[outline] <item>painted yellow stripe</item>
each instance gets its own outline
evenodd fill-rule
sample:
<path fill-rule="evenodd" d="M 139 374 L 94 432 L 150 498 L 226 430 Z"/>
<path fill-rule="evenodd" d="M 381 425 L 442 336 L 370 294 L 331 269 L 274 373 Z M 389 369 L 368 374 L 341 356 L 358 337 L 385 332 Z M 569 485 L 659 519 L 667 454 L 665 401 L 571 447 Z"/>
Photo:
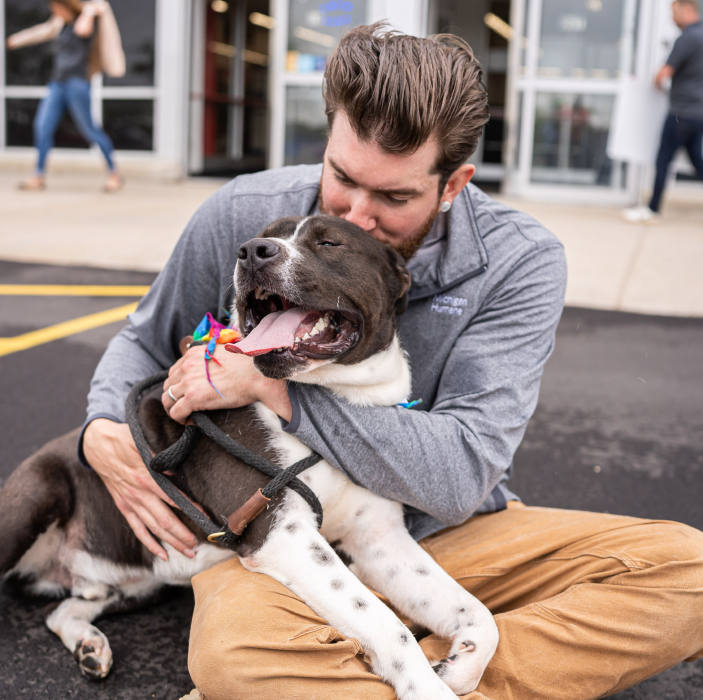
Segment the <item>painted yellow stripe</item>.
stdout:
<path fill-rule="evenodd" d="M 12 284 L 0 284 L 0 295 L 25 296 L 93 296 L 140 297 L 146 294 L 150 287 L 143 285 L 34 285 Z"/>
<path fill-rule="evenodd" d="M 124 319 L 137 308 L 137 301 L 126 305 L 81 317 L 17 336 L 9 338 L 0 338 L 0 356 L 6 355 L 43 344 Z"/>

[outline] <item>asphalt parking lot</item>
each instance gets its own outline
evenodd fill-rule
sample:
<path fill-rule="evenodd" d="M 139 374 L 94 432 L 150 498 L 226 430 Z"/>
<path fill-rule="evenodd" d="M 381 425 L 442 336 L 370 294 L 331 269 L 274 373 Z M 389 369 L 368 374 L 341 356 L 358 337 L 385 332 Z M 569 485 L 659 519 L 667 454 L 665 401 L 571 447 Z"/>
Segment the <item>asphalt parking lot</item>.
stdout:
<path fill-rule="evenodd" d="M 672 318 L 567 308 L 560 324 L 556 349 L 545 372 L 539 406 L 515 459 L 514 489 L 527 504 L 610 512 L 650 518 L 678 520 L 703 530 L 700 483 L 703 470 L 703 319 Z M 116 661 L 109 677 L 98 685 L 81 678 L 70 654 L 43 624 L 47 601 L 27 601 L 6 590 L 0 594 L 0 698 L 73 698 L 80 700 L 161 698 L 175 700 L 192 689 L 186 666 L 187 643 L 192 601 L 190 591 L 174 590 L 163 604 L 141 611 L 104 619 L 98 624 L 110 640 Z M 0 294 L 0 414 L 0 480 L 4 480 L 19 463 L 50 439 L 81 425 L 85 415 L 85 398 L 92 372 L 110 339 L 125 321 L 119 320 L 10 353 L 7 340 L 101 313 L 108 320 L 110 311 L 134 303 L 136 296 L 62 296 L 54 291 L 45 295 Z M 4 285 L 148 285 L 155 278 L 151 273 L 0 262 L 0 292 Z M 703 699 L 703 662 L 681 665 L 616 696 L 618 700 Z M 29 336 L 29 344 L 52 335 Z"/>

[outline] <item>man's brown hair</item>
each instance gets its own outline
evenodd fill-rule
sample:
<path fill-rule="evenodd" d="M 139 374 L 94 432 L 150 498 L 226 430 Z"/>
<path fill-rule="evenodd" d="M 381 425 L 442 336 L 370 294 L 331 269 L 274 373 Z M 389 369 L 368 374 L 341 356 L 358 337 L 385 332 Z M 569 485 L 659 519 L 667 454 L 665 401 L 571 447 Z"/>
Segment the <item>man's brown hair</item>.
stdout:
<path fill-rule="evenodd" d="M 351 30 L 343 37 L 326 66 L 323 89 L 329 133 L 337 112 L 344 112 L 358 138 L 363 141 L 374 140 L 385 152 L 402 155 L 412 154 L 432 137 L 436 140 L 440 151 L 434 170 L 440 175 L 440 193 L 453 172 L 464 163 L 475 151 L 483 126 L 489 119 L 486 89 L 482 81 L 483 72 L 469 45 L 459 37 L 448 34 L 438 34 L 425 39 L 389 31 L 383 21 Z"/>

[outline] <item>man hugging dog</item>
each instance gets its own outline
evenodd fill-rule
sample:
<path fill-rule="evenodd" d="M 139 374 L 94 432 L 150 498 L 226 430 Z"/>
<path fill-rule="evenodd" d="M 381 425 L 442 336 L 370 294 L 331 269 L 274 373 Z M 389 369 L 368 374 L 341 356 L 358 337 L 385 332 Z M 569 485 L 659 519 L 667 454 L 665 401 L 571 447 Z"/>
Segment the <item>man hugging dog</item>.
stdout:
<path fill-rule="evenodd" d="M 468 163 L 489 113 L 481 69 L 467 43 L 446 34 L 423 39 L 397 34 L 375 25 L 348 31 L 327 63 L 324 92 L 329 137 L 322 165 L 285 168 L 236 178 L 203 204 L 188 225 L 169 262 L 124 329 L 110 344 L 94 375 L 81 447 L 84 460 L 97 472 L 140 541 L 154 554 L 166 560 L 168 547 L 193 557 L 194 535 L 173 515 L 166 498 L 145 470 L 124 420 L 124 401 L 132 383 L 171 366 L 161 402 L 174 420 L 184 423 L 192 411 L 240 407 L 259 401 L 279 416 L 285 431 L 295 436 L 356 483 L 385 498 L 404 504 L 406 527 L 433 559 L 494 614 L 501 641 L 476 690 L 466 697 L 480 699 L 586 700 L 617 692 L 683 660 L 703 655 L 703 534 L 684 525 L 611 515 L 527 507 L 508 488 L 512 459 L 536 405 L 543 367 L 551 352 L 564 298 L 566 267 L 561 243 L 533 219 L 498 203 L 470 184 L 475 168 Z M 255 370 L 252 358 L 216 350 L 221 366 L 210 363 L 211 377 L 224 399 L 206 381 L 202 347 L 193 347 L 179 360 L 178 345 L 208 310 L 215 315 L 232 303 L 231 278 L 240 246 L 277 218 L 320 214 L 343 218 L 403 254 L 412 276 L 408 308 L 398 319 L 398 332 L 412 369 L 412 399 L 423 399 L 415 408 L 355 405 L 318 386 L 267 378 Z M 277 580 L 246 570 L 235 558 L 194 577 L 196 605 L 191 634 L 189 668 L 198 690 L 209 700 L 256 698 L 394 698 L 394 690 L 373 674 L 357 640 L 343 636 Z M 429 634 L 419 643 L 428 658 L 444 659 L 453 641 Z"/>

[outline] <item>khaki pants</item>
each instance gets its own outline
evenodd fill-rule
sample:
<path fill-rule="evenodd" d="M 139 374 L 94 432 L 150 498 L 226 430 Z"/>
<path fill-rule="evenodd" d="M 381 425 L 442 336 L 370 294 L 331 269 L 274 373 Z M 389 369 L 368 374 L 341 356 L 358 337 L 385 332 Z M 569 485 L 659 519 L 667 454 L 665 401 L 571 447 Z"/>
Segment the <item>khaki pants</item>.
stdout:
<path fill-rule="evenodd" d="M 683 660 L 691 661 L 703 655 L 703 533 L 681 524 L 583 512 L 527 507 L 512 502 L 506 511 L 480 516 L 423 540 L 421 544 L 452 577 L 483 602 L 495 615 L 500 634 L 499 646 L 476 691 L 463 697 L 467 700 L 577 700 L 600 697 L 620 691 Z M 190 640 L 189 669 L 196 686 L 208 700 L 270 700 L 281 696 L 289 700 L 317 700 L 337 698 L 393 700 L 395 692 L 368 669 L 358 640 L 345 637 L 278 582 L 266 576 L 247 572 L 237 560 L 228 561 L 193 578 L 196 601 Z M 444 658 L 450 643 L 433 635 L 421 640 L 421 647 L 429 658 Z"/>

